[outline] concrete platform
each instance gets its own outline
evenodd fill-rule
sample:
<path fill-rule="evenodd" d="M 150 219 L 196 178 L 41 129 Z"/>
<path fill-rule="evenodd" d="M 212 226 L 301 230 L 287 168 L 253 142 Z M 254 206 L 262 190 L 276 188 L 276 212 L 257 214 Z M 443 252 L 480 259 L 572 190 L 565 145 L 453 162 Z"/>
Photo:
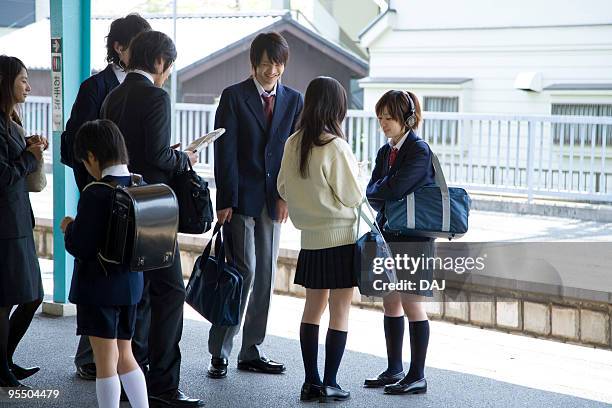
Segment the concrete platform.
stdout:
<path fill-rule="evenodd" d="M 381 407 L 400 406 L 423 407 L 609 407 L 612 402 L 612 352 L 440 322 L 431 322 L 431 337 L 426 372 L 430 388 L 426 396 L 384 396 L 381 390 L 361 388 L 363 379 L 382 371 L 386 365 L 382 314 L 376 311 L 352 308 L 347 349 L 338 377 L 340 384 L 352 392 L 352 400 L 338 405 L 349 407 Z M 180 387 L 189 394 L 203 398 L 208 407 L 291 407 L 308 405 L 299 402 L 299 390 L 303 380 L 303 372 L 299 342 L 299 325 L 304 299 L 274 295 L 264 349 L 268 356 L 287 364 L 287 373 L 277 376 L 239 372 L 236 368 L 237 349 L 231 355 L 228 379 L 211 380 L 204 375 L 209 359 L 206 345 L 210 325 L 189 307 L 185 306 L 185 321 L 181 346 L 183 357 Z M 75 317 L 49 317 L 38 314 L 16 354 L 16 362 L 26 365 L 41 365 L 42 372 L 24 382 L 38 389 L 57 389 L 61 393 L 57 400 L 0 401 L 0 407 L 96 407 L 94 383 L 81 380 L 75 376 L 72 362 L 77 343 Z M 323 369 L 324 344 L 327 319 L 325 315 L 321 327 L 318 368 Z M 50 293 L 51 261 L 41 260 L 46 293 Z M 404 353 L 405 368 L 409 363 L 409 343 L 406 337 Z"/>
<path fill-rule="evenodd" d="M 352 392 L 352 400 L 338 405 L 349 407 L 381 407 L 400 406 L 423 407 L 607 407 L 612 401 L 612 390 L 609 386 L 612 375 L 612 353 L 603 351 L 463 327 L 441 322 L 433 322 L 428 362 L 426 373 L 429 384 L 428 394 L 420 396 L 386 396 L 379 390 L 361 388 L 363 379 L 385 368 L 382 316 L 377 312 L 353 309 L 348 344 L 338 377 L 342 386 Z M 303 300 L 275 295 L 264 351 L 271 357 L 287 364 L 286 374 L 275 376 L 240 372 L 235 368 L 237 351 L 231 355 L 228 379 L 211 380 L 204 375 L 209 358 L 206 348 L 209 325 L 187 308 L 181 346 L 183 358 L 180 386 L 187 394 L 204 398 L 207 407 L 284 407 L 307 406 L 299 401 L 299 391 L 303 378 L 298 331 Z M 32 400 L 17 402 L 0 402 L 0 407 L 96 407 L 95 384 L 75 377 L 72 361 L 77 342 L 75 317 L 54 318 L 37 315 L 16 356 L 16 361 L 25 365 L 36 364 L 42 366 L 41 372 L 25 382 L 36 389 L 58 389 L 61 395 L 55 400 Z M 323 366 L 324 345 L 319 348 L 321 371 Z M 324 342 L 326 322 L 322 326 L 320 341 Z M 409 350 L 404 350 L 404 358 L 408 366 Z"/>

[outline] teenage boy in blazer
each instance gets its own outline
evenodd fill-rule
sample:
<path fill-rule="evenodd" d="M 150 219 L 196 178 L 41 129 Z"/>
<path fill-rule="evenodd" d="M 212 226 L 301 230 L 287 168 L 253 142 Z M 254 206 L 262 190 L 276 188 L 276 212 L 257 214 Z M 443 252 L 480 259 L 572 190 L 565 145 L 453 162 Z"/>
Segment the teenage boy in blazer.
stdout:
<path fill-rule="evenodd" d="M 140 34 L 130 44 L 129 72 L 124 82 L 109 94 L 102 106 L 102 117 L 112 120 L 123 133 L 130 158 L 130 171 L 141 174 L 146 183 L 169 183 L 177 173 L 188 169 L 189 161 L 193 164 L 197 161 L 196 153 L 189 151 L 177 151 L 170 147 L 171 131 L 171 106 L 169 94 L 161 88 L 171 72 L 171 67 L 177 56 L 174 44 L 168 36 L 158 31 L 148 31 Z M 180 254 L 177 245 L 174 264 L 167 268 L 144 272 L 145 288 L 142 304 L 150 303 L 150 327 L 148 335 L 139 330 L 137 321 L 136 336 L 145 336 L 148 340 L 149 369 L 147 375 L 150 406 L 179 406 L 183 407 L 202 406 L 202 400 L 189 398 L 178 388 L 179 383 L 181 356 L 179 345 L 183 326 L 183 306 L 185 298 L 185 290 L 181 268 Z"/>
<path fill-rule="evenodd" d="M 130 14 L 125 17 L 114 20 L 111 24 L 106 40 L 107 55 L 106 59 L 109 64 L 106 68 L 85 80 L 80 87 L 64 132 L 61 136 L 61 162 L 72 168 L 79 193 L 93 180 L 83 164 L 74 158 L 74 144 L 77 131 L 86 122 L 100 118 L 100 110 L 103 102 L 107 95 L 125 79 L 126 73 L 124 69 L 128 61 L 128 47 L 131 40 L 139 33 L 151 29 L 149 23 L 143 18 L 137 14 Z M 74 361 L 79 377 L 86 380 L 96 380 L 96 368 L 90 343 L 87 336 L 81 336 Z M 146 365 L 145 355 L 137 355 L 136 357 L 142 366 Z"/>
<path fill-rule="evenodd" d="M 227 131 L 215 144 L 215 180 L 217 188 L 216 202 L 218 222 L 227 223 L 224 234 L 231 233 L 234 247 L 230 252 L 244 280 L 239 325 L 227 327 L 213 325 L 210 329 L 208 347 L 212 357 L 208 372 L 210 378 L 224 378 L 227 373 L 227 360 L 231 351 L 234 337 L 238 332 L 244 318 L 242 346 L 238 358 L 238 369 L 267 373 L 282 373 L 285 369 L 284 365 L 267 358 L 260 347 L 264 340 L 278 254 L 280 226 L 288 217 L 287 203 L 281 199 L 277 190 L 277 179 L 286 139 L 294 132 L 303 104 L 303 98 L 300 93 L 279 83 L 289 56 L 289 48 L 285 39 L 276 32 L 260 33 L 253 41 L 250 49 L 251 77 L 224 90 L 216 113 L 215 127 L 224 127 Z"/>

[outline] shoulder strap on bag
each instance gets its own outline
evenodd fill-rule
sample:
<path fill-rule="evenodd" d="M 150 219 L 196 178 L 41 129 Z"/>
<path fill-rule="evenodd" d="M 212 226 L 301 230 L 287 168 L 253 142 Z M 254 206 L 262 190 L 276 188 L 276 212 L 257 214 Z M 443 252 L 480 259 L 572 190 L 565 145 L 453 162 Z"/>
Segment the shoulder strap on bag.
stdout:
<path fill-rule="evenodd" d="M 373 210 L 366 196 L 361 203 L 358 209 L 358 219 L 359 220 L 363 219 L 366 223 L 372 230 L 378 232 L 382 237 L 382 232 L 376 222 L 376 218 Z M 372 221 L 363 213 L 362 209 L 364 205 L 368 208 L 370 215 L 374 221 Z M 359 239 L 359 232 L 360 222 L 358 221 L 357 229 L 357 239 Z"/>
<path fill-rule="evenodd" d="M 432 152 L 432 160 L 434 168 L 435 174 L 435 180 L 440 190 L 442 198 L 442 231 L 450 231 L 450 198 L 448 186 L 446 182 L 444 174 L 438 158 L 436 154 Z"/>
<path fill-rule="evenodd" d="M 140 186 L 143 182 L 143 177 L 139 174 L 131 173 L 131 186 Z"/>

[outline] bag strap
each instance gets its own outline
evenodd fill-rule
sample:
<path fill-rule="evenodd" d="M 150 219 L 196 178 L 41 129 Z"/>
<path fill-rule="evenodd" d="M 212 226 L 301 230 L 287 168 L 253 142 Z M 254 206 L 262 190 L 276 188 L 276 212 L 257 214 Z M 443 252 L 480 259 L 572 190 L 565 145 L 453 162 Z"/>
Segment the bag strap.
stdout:
<path fill-rule="evenodd" d="M 436 154 L 432 152 L 432 162 L 435 173 L 434 175 L 436 184 L 437 184 L 440 190 L 442 202 L 442 231 L 450 231 L 450 198 L 449 189 L 443 172 L 442 167 Z M 406 197 L 407 228 L 412 229 L 416 228 L 416 218 L 415 197 L 413 192 Z"/>
<path fill-rule="evenodd" d="M 208 243 L 204 249 L 201 256 L 201 262 L 205 262 L 209 258 L 212 247 L 213 242 L 215 237 L 219 232 L 221 228 L 220 224 L 216 224 L 211 237 Z"/>
<path fill-rule="evenodd" d="M 366 223 L 372 230 L 378 232 L 382 236 L 382 232 L 375 220 L 376 220 L 374 213 L 374 211 L 369 203 L 369 202 L 366 196 L 361 203 L 358 209 L 358 220 L 363 219 Z M 372 221 L 363 213 L 362 209 L 365 204 L 369 211 L 370 215 L 374 221 Z M 357 229 L 357 239 L 359 239 L 360 222 L 358 222 Z"/>
<path fill-rule="evenodd" d="M 233 240 L 231 230 L 225 235 L 225 244 L 227 244 L 223 246 L 227 248 L 227 253 L 229 256 L 230 263 L 235 266 L 233 247 Z"/>
<path fill-rule="evenodd" d="M 88 184 L 84 187 L 83 191 L 92 185 L 104 185 L 111 188 L 116 188 L 120 184 L 116 181 L 105 182 L 99 181 L 93 181 Z M 143 177 L 139 174 L 134 173 L 130 173 L 131 181 L 131 186 L 137 186 L 141 185 L 143 181 Z"/>
<path fill-rule="evenodd" d="M 450 196 L 448 186 L 446 182 L 444 174 L 438 158 L 436 154 L 432 152 L 432 160 L 434 168 L 435 174 L 435 179 L 440 189 L 441 194 L 442 198 L 442 231 L 450 231 Z"/>
<path fill-rule="evenodd" d="M 358 212 L 358 219 L 363 219 L 367 223 L 371 230 L 377 232 L 383 242 L 385 249 L 388 254 L 392 254 L 391 248 L 384 237 L 382 231 L 375 220 L 374 211 L 366 197 L 362 202 L 359 207 Z M 390 282 L 395 283 L 397 282 L 397 277 L 395 267 L 392 267 L 390 272 L 386 270 L 385 272 Z M 362 208 L 365 203 L 371 216 L 374 221 L 370 221 L 362 212 Z M 357 231 L 357 239 L 359 239 L 359 226 L 360 222 L 358 222 Z"/>
<path fill-rule="evenodd" d="M 139 186 L 143 183 L 143 179 L 142 175 L 134 173 L 132 173 L 130 174 L 131 180 L 131 186 Z"/>

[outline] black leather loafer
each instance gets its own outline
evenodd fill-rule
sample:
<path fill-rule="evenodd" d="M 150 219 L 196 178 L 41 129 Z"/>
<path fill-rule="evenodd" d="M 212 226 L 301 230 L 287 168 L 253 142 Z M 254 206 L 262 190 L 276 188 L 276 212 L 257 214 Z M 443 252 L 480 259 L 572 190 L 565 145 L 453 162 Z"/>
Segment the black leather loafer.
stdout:
<path fill-rule="evenodd" d="M 266 358 L 259 358 L 259 359 L 244 361 L 238 361 L 237 367 L 239 370 L 256 372 L 272 374 L 279 374 L 285 372 L 285 366 L 282 364 Z"/>
<path fill-rule="evenodd" d="M 401 395 L 404 394 L 423 394 L 427 392 L 427 383 L 425 378 L 408 383 L 403 381 L 403 380 L 395 384 L 385 386 L 384 391 L 385 394 Z"/>
<path fill-rule="evenodd" d="M 202 400 L 194 398 L 190 398 L 186 395 L 178 388 L 176 391 L 169 393 L 158 395 L 149 395 L 149 403 L 151 408 L 161 407 L 165 408 L 170 407 L 200 407 L 204 406 L 204 402 Z"/>
<path fill-rule="evenodd" d="M 40 371 L 40 367 L 29 367 L 27 368 L 21 367 L 15 364 L 10 365 L 10 369 L 15 377 L 18 379 L 16 380 L 22 380 L 31 376 L 35 374 L 39 371 Z"/>
<path fill-rule="evenodd" d="M 212 357 L 208 370 L 207 374 L 209 378 L 218 379 L 223 378 L 227 376 L 227 372 L 228 360 L 225 358 Z"/>
<path fill-rule="evenodd" d="M 18 381 L 16 383 L 11 381 L 0 379 L 0 389 L 7 392 L 11 389 L 18 390 L 28 390 L 32 389 L 32 388 L 23 384 Z"/>
<path fill-rule="evenodd" d="M 369 388 L 377 388 L 396 383 L 404 378 L 405 374 L 403 371 L 396 374 L 389 375 L 386 371 L 377 376 L 376 378 L 369 378 L 364 381 L 364 387 Z"/>
<path fill-rule="evenodd" d="M 318 402 L 323 403 L 333 401 L 344 401 L 350 399 L 350 392 L 342 389 L 339 387 L 325 386 L 322 388 L 321 395 Z"/>
<path fill-rule="evenodd" d="M 77 366 L 77 368 L 76 372 L 79 377 L 84 380 L 93 381 L 96 379 L 96 367 L 94 363 L 89 363 L 81 366 Z"/>
<path fill-rule="evenodd" d="M 304 383 L 301 389 L 300 400 L 305 402 L 318 400 L 321 396 L 323 386 L 318 384 Z"/>

